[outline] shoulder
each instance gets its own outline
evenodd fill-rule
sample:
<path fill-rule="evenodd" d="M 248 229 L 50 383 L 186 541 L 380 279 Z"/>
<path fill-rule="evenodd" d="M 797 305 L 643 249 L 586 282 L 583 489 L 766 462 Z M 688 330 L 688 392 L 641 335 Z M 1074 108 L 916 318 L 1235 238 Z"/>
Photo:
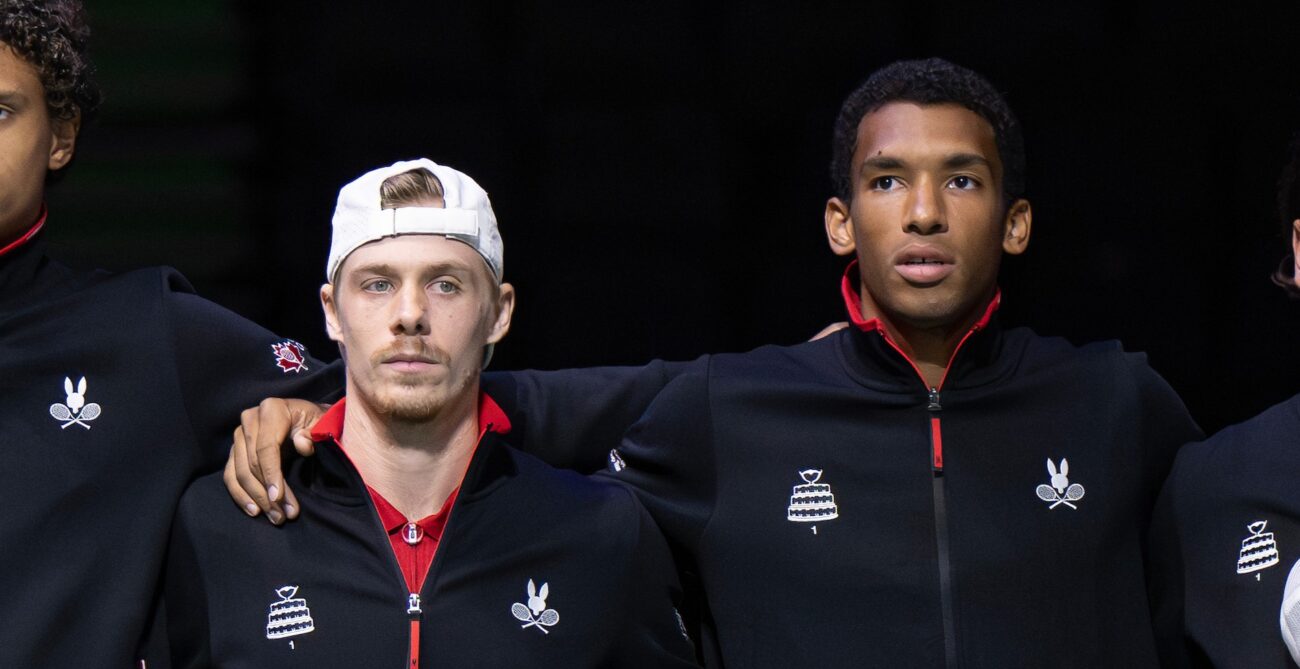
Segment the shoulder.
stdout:
<path fill-rule="evenodd" d="M 173 521 L 172 542 L 183 541 L 192 545 L 197 549 L 202 546 L 217 547 L 227 545 L 230 539 L 246 539 L 268 529 L 276 529 L 264 520 L 250 518 L 238 509 L 226 489 L 220 471 L 197 478 L 186 488 L 179 501 Z"/>
<path fill-rule="evenodd" d="M 1173 480 L 1184 486 L 1208 483 L 1227 484 L 1240 478 L 1258 483 L 1261 477 L 1270 477 L 1280 471 L 1291 472 L 1300 464 L 1300 394 L 1288 399 L 1241 423 L 1225 428 L 1213 436 L 1203 441 L 1186 445 L 1180 450 L 1175 462 Z"/>
<path fill-rule="evenodd" d="M 545 518 L 550 522 L 595 531 L 630 526 L 634 529 L 644 511 L 639 501 L 629 489 L 616 482 L 582 475 L 570 470 L 554 468 L 535 457 L 509 446 L 504 446 L 503 450 L 513 463 L 516 475 L 517 496 L 522 495 L 529 500 L 529 510 L 531 518 Z"/>
<path fill-rule="evenodd" d="M 1106 340 L 1076 344 L 1062 337 L 1039 335 L 1028 328 L 1020 327 L 1007 330 L 1005 349 L 1021 356 L 1021 370 L 1026 373 L 1065 367 L 1074 368 L 1074 373 L 1079 374 L 1081 379 L 1091 379 L 1101 382 L 1115 382 L 1141 385 L 1151 383 L 1165 384 L 1151 367 L 1145 353 L 1126 350 L 1119 340 Z"/>

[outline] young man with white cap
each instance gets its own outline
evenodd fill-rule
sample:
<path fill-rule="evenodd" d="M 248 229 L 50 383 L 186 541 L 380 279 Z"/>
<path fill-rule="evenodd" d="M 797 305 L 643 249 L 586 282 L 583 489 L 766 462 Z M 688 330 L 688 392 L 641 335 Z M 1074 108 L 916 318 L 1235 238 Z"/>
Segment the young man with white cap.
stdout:
<path fill-rule="evenodd" d="M 427 160 L 415 160 L 369 172 L 340 190 L 326 282 L 320 294 L 329 334 L 339 344 L 346 366 L 346 397 L 331 407 L 312 429 L 318 457 L 294 464 L 287 481 L 306 502 L 299 521 L 283 528 L 253 524 L 231 503 L 217 475 L 198 480 L 183 497 L 174 528 L 166 582 L 168 621 L 173 660 L 179 666 L 418 666 L 422 657 L 439 666 L 620 667 L 693 666 L 693 650 L 673 606 L 679 589 L 667 544 L 630 491 L 549 467 L 505 444 L 510 424 L 496 403 L 479 389 L 480 370 L 510 324 L 515 291 L 502 282 L 502 244 L 487 195 L 469 176 Z"/>

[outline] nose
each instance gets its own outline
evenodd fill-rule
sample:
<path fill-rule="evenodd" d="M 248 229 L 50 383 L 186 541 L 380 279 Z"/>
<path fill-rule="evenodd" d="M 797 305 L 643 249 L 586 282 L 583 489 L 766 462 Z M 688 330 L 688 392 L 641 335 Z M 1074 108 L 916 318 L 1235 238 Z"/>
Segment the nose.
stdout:
<path fill-rule="evenodd" d="M 429 333 L 429 317 L 426 298 L 422 289 L 417 285 L 413 286 L 409 284 L 400 288 L 396 299 L 393 304 L 392 328 L 393 334 L 408 335 L 420 335 Z"/>
<path fill-rule="evenodd" d="M 909 191 L 905 221 L 905 231 L 926 236 L 947 231 L 946 218 L 941 190 L 941 186 L 928 179 L 923 179 Z"/>

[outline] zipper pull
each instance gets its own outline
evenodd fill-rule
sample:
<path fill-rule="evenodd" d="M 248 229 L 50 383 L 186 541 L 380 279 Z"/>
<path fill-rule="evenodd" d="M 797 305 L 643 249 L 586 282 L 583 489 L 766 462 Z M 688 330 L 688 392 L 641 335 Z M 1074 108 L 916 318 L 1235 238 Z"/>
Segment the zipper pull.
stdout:
<path fill-rule="evenodd" d="M 421 600 L 419 593 L 411 593 L 408 595 L 407 610 L 407 614 L 413 619 L 418 619 L 422 613 Z"/>
<path fill-rule="evenodd" d="M 928 402 L 927 411 L 936 412 L 942 409 L 940 402 L 940 394 L 937 388 L 931 387 L 928 392 Z"/>

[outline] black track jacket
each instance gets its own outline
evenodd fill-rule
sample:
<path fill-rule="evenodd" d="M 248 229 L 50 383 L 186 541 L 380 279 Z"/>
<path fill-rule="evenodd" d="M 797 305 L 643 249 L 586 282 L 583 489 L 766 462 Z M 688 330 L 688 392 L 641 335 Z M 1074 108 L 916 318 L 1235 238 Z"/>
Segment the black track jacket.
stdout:
<path fill-rule="evenodd" d="M 1156 509 L 1151 550 L 1155 557 L 1156 609 L 1167 666 L 1266 667 L 1295 667 L 1285 646 L 1279 621 L 1285 587 L 1300 555 L 1300 402 L 1300 395 L 1273 407 L 1253 419 L 1228 428 L 1202 443 L 1191 444 L 1181 449 Z"/>
<path fill-rule="evenodd" d="M 668 547 L 646 511 L 626 489 L 553 468 L 506 445 L 502 438 L 488 431 L 474 453 L 414 611 L 403 576 L 363 481 L 336 443 L 318 442 L 317 457 L 296 460 L 286 479 L 303 504 L 299 519 L 282 527 L 252 521 L 232 505 L 219 474 L 202 478 L 186 491 L 178 511 L 167 568 L 168 629 L 176 667 L 356 667 L 401 669 L 410 665 L 411 620 L 418 620 L 420 667 L 486 668 L 681 667 L 698 666 L 673 605 L 680 594 Z"/>
<path fill-rule="evenodd" d="M 342 383 L 339 374 L 320 374 L 325 367 L 273 334 L 197 296 L 176 271 L 156 268 L 116 275 L 74 272 L 46 257 L 43 233 L 0 257 L 0 499 L 0 668 L 134 667 L 136 645 L 146 625 L 159 577 L 172 513 L 184 487 L 198 470 L 215 471 L 229 452 L 230 432 L 241 410 L 268 396 L 298 396 L 323 399 Z"/>
<path fill-rule="evenodd" d="M 1177 396 L 1138 354 L 1124 353 L 1116 342 L 1078 347 L 1022 329 L 1002 330 L 990 311 L 959 348 L 941 387 L 930 389 L 874 322 L 863 322 L 846 278 L 846 299 L 857 325 L 816 342 L 708 357 L 684 367 L 657 365 L 642 370 L 526 373 L 501 384 L 515 391 L 501 406 L 524 414 L 529 443 L 546 444 L 556 462 L 575 456 L 563 436 L 575 426 L 600 425 L 623 411 L 592 400 L 604 389 L 613 396 L 638 397 L 658 380 L 674 377 L 609 458 L 609 476 L 632 486 L 701 584 L 712 616 L 705 615 L 705 658 L 731 669 L 758 667 L 1154 667 L 1157 657 L 1146 595 L 1143 546 L 1153 501 L 1178 446 L 1201 435 Z M 588 463 L 600 454 L 586 452 L 574 460 Z"/>

